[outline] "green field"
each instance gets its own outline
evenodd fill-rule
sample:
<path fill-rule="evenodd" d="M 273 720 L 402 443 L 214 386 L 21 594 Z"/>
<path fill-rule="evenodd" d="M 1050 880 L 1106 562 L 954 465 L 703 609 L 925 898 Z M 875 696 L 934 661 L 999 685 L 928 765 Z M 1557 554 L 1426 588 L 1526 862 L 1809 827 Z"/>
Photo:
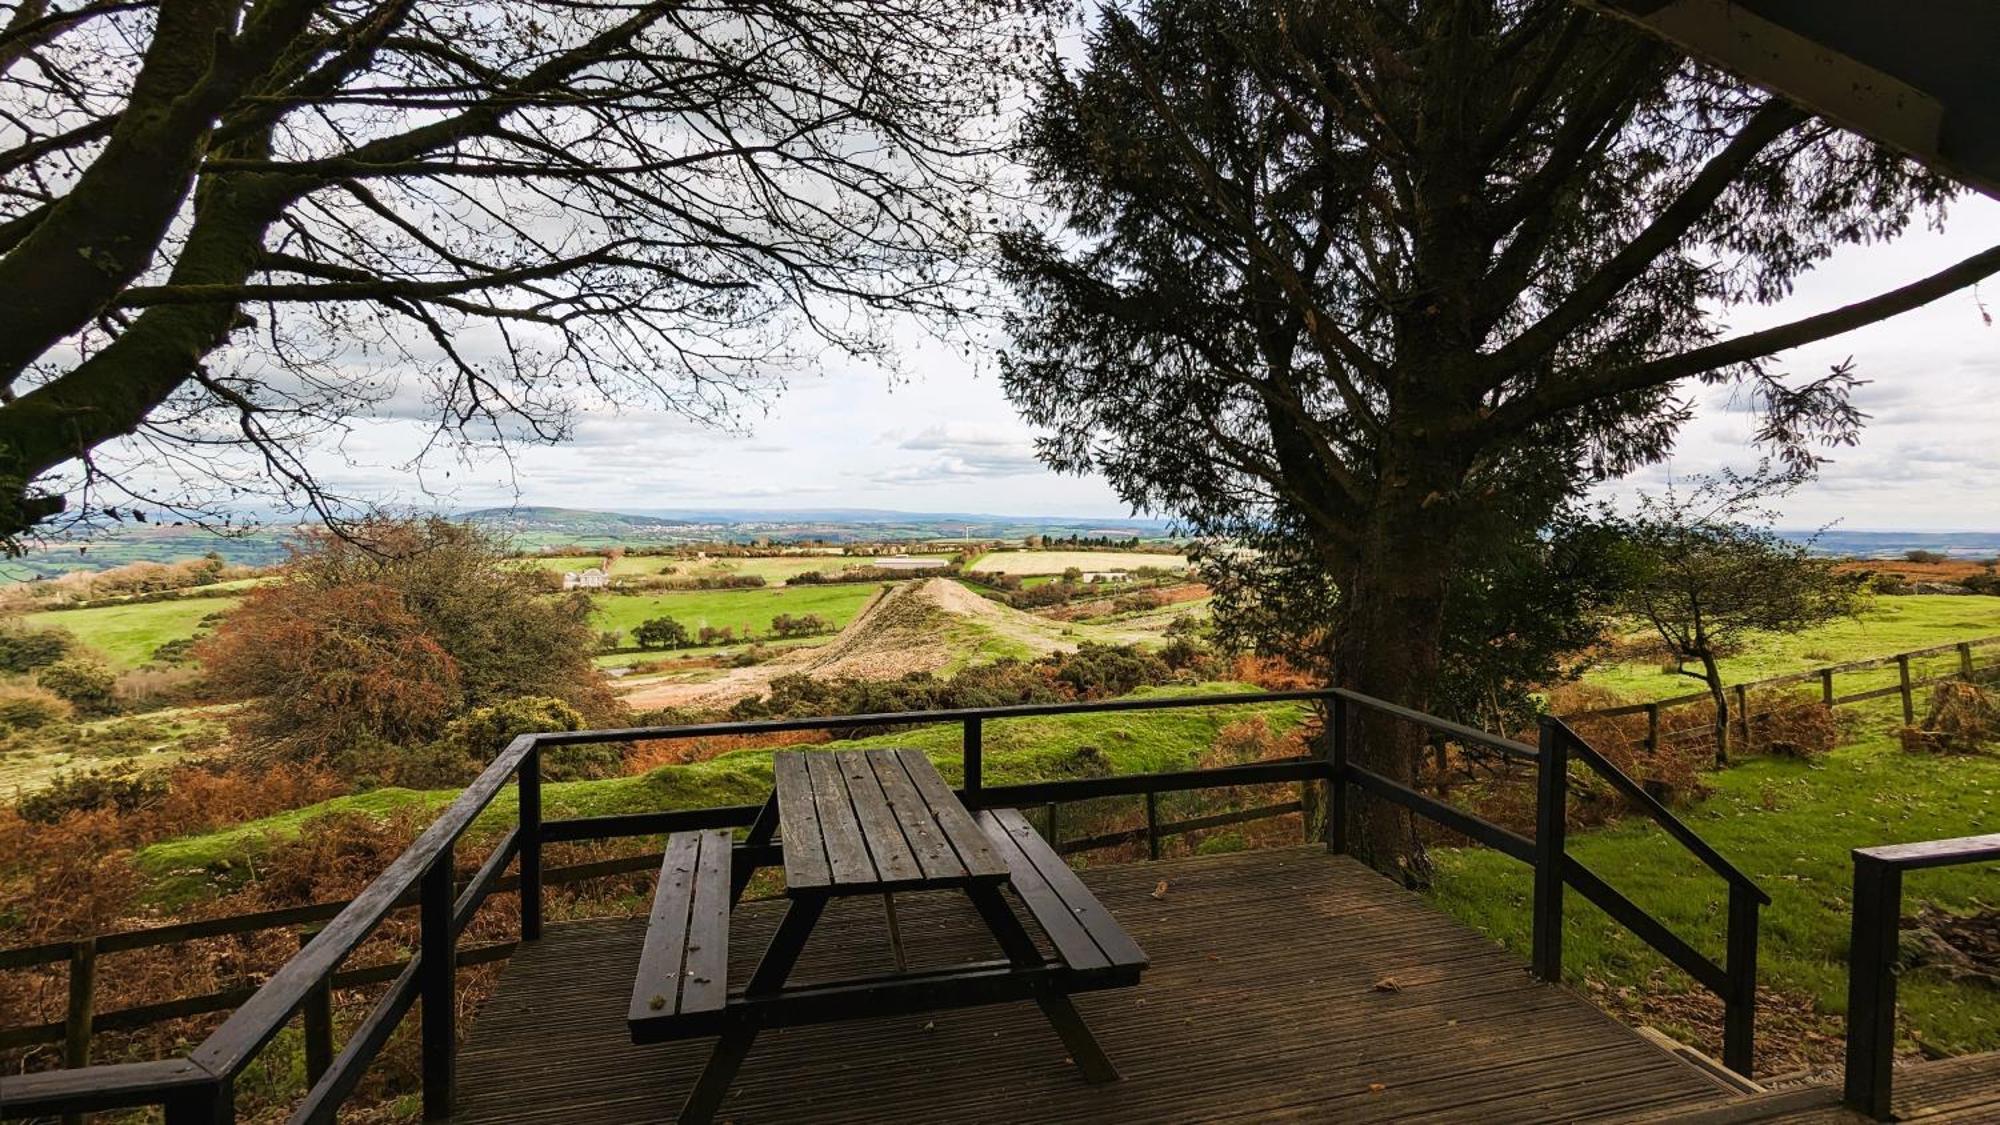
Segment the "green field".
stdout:
<path fill-rule="evenodd" d="M 881 588 L 871 583 L 837 585 L 680 592 L 633 596 L 610 594 L 596 596 L 592 624 L 600 630 L 621 630 L 628 634 L 642 622 L 657 617 L 671 617 L 693 631 L 705 625 L 764 634 L 773 615 L 815 613 L 829 620 L 837 628 L 844 627 Z"/>
<path fill-rule="evenodd" d="M 1760 635 L 1751 639 L 1742 653 L 1720 661 L 1725 681 L 1732 684 L 1810 670 L 1816 667 L 1891 655 L 1895 653 L 2000 634 L 2000 596 L 1907 595 L 1874 597 L 1863 614 L 1796 635 Z M 1631 661 L 1594 668 L 1584 682 L 1612 690 L 1634 702 L 1692 693 L 1703 689 L 1697 680 L 1663 671 L 1659 662 Z M 1888 670 L 1870 678 L 1842 679 L 1841 692 L 1894 683 L 1894 670 Z M 1953 664 L 1956 658 L 1944 657 L 1936 663 Z"/>
<path fill-rule="evenodd" d="M 242 600 L 235 597 L 203 597 L 75 610 L 45 611 L 25 615 L 23 619 L 30 626 L 65 628 L 84 644 L 102 654 L 115 670 L 125 671 L 147 662 L 156 648 L 169 641 L 194 636 L 203 617 L 232 609 Z"/>
<path fill-rule="evenodd" d="M 1274 733 L 1288 730 L 1303 718 L 1303 708 L 1295 703 L 1030 718 L 990 722 L 985 731 L 985 778 L 992 785 L 1052 778 L 1193 768 L 1226 724 L 1260 716 Z M 418 791 L 391 788 L 343 797 L 206 834 L 150 845 L 134 857 L 140 868 L 155 879 L 154 899 L 168 903 L 185 901 L 215 889 L 215 872 L 251 869 L 243 860 L 274 841 L 292 838 L 316 815 L 342 812 L 386 816 L 403 809 L 436 810 L 453 799 L 453 790 Z M 639 776 L 544 785 L 545 816 L 558 818 L 760 802 L 770 791 L 770 751 L 750 748 L 687 766 L 663 766 Z M 949 781 L 962 781 L 959 726 L 920 727 L 880 737 L 827 744 L 828 749 L 860 749 L 879 746 L 918 747 L 931 756 Z M 1220 694 L 1254 689 L 1244 684 L 1215 683 L 1143 690 L 1136 695 Z M 489 811 L 483 828 L 496 832 L 512 822 L 511 805 L 502 799 Z"/>

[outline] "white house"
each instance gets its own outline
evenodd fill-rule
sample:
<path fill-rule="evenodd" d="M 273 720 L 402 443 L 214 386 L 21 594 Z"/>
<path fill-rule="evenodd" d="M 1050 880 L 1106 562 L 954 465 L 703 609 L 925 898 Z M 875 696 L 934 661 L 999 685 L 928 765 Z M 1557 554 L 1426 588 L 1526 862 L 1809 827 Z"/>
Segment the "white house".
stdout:
<path fill-rule="evenodd" d="M 592 567 L 579 572 L 566 572 L 563 576 L 563 589 L 566 591 L 578 589 L 603 589 L 609 585 L 609 575 L 603 568 Z"/>

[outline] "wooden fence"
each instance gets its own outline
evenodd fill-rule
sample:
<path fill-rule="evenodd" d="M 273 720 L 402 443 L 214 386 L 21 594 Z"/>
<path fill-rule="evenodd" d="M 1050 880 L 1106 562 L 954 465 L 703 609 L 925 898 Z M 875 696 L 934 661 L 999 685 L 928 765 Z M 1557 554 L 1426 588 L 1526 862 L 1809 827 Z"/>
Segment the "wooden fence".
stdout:
<path fill-rule="evenodd" d="M 1949 680 L 1970 680 L 2000 675 L 2000 659 L 1981 666 L 1975 659 L 1975 651 L 2000 647 L 2000 635 L 1951 643 L 1727 686 L 1726 690 L 1733 698 L 1736 727 L 1747 742 L 1757 721 L 1777 714 L 1777 709 L 1751 713 L 1751 693 L 1817 681 L 1823 706 L 1836 707 L 1900 695 L 1904 725 L 1915 724 L 1915 690 Z M 1703 691 L 1654 701 L 1586 711 L 1564 716 L 1570 720 L 1595 717 L 1610 718 L 1644 714 L 1647 719 L 1646 751 L 1657 751 L 1661 742 L 1661 713 L 1672 709 L 1711 702 L 1711 694 Z M 1836 691 L 1836 676 L 1892 668 L 1897 670 L 1897 683 L 1843 694 Z M 1955 670 L 1925 677 L 1912 676 L 1913 659 L 1956 655 Z M 1694 733 L 1707 733 L 1705 726 Z"/>

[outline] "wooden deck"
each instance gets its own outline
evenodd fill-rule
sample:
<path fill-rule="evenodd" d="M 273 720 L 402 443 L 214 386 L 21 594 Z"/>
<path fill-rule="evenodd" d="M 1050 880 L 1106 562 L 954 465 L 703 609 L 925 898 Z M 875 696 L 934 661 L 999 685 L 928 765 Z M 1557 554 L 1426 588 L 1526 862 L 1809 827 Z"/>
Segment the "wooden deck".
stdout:
<path fill-rule="evenodd" d="M 1891 1107 L 1897 1120 L 1939 1125 L 1993 1125 L 2000 1122 L 2000 1051 L 1924 1062 L 1896 1069 Z M 1648 1115 L 1642 1121 L 1691 1125 L 1873 1125 L 1867 1116 L 1841 1108 L 1837 1079 L 1835 1084 L 1769 1092 L 1740 1097 L 1706 1110 Z"/>
<path fill-rule="evenodd" d="M 1738 1092 L 1613 1020 L 1567 989 L 1533 982 L 1520 960 L 1359 864 L 1310 847 L 1095 868 L 1084 879 L 1151 955 L 1152 966 L 1139 987 L 1078 996 L 1076 1001 L 1124 1077 L 1118 1084 L 1086 1086 L 1032 1003 L 764 1032 L 751 1052 L 721 1118 L 738 1122 L 1026 1121 L 1171 1122 L 1280 1119 L 1362 1121 L 1616 1121 L 1725 1106 Z M 633 1047 L 624 1020 L 645 921 L 637 918 L 552 925 L 506 967 L 497 993 L 474 1017 L 460 1057 L 457 1121 L 481 1125 L 521 1122 L 637 1123 L 671 1120 L 708 1051 L 710 1040 Z M 892 970 L 880 899 L 836 901 L 806 949 L 795 980 Z M 913 967 L 989 958 L 996 952 L 958 893 L 897 896 L 904 941 Z M 776 922 L 773 902 L 741 907 L 733 924 L 732 983 L 740 984 Z"/>

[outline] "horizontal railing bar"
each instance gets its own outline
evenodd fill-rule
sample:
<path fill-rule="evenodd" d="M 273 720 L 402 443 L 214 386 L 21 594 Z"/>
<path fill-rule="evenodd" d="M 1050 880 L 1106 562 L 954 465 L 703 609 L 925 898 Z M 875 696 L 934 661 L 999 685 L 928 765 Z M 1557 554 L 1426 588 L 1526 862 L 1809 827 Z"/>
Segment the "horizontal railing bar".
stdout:
<path fill-rule="evenodd" d="M 1770 905 L 1770 896 L 1751 879 L 1626 774 L 1611 763 L 1559 719 L 1553 723 L 1570 739 L 1572 756 L 1589 766 L 1714 872 L 1730 882 L 1741 886 L 1755 895 L 1761 904 Z"/>
<path fill-rule="evenodd" d="M 906 726 L 958 723 L 970 718 L 997 719 L 1197 707 L 1227 706 L 1324 699 L 1332 688 L 1288 691 L 1237 693 L 1202 696 L 1154 696 L 1095 701 L 1025 704 L 995 707 L 756 720 L 641 728 L 616 728 L 537 734 L 538 746 L 561 746 L 623 741 L 645 741 L 845 729 L 875 726 Z"/>
<path fill-rule="evenodd" d="M 1439 718 L 1371 696 L 1345 689 L 1330 689 L 1328 694 L 1336 695 L 1351 702 L 1452 737 L 1460 741 L 1486 746 L 1507 756 L 1530 761 L 1538 760 L 1538 753 L 1535 748 L 1518 741 L 1455 722 Z"/>
<path fill-rule="evenodd" d="M 214 1083 L 215 1077 L 188 1059 L 177 1059 L 96 1065 L 92 1067 L 0 1076 L 0 1117 L 10 1118 L 51 1116 L 66 1112 L 86 1112 L 161 1104 L 168 1097 Z"/>
<path fill-rule="evenodd" d="M 2000 860 L 2000 833 L 1854 849 L 1853 856 L 1891 865 L 1904 871 L 1994 860 Z"/>
<path fill-rule="evenodd" d="M 542 823 L 542 838 L 546 843 L 572 842 L 663 834 L 701 829 L 745 827 L 752 823 L 762 806 L 757 804 L 547 820 Z"/>
<path fill-rule="evenodd" d="M 1302 811 L 1304 803 L 1295 800 L 1159 824 L 1150 834 L 1164 837 L 1278 817 Z M 1064 841 L 1055 846 L 1059 853 L 1072 854 L 1143 840 L 1149 835 L 1147 827 L 1138 827 Z"/>
<path fill-rule="evenodd" d="M 1572 856 L 1564 855 L 1563 875 L 1565 882 L 1713 993 L 1726 999 L 1731 995 L 1730 982 L 1726 971 L 1651 916 L 1584 866 Z"/>
<path fill-rule="evenodd" d="M 1448 828 L 1531 865 L 1535 862 L 1534 844 L 1531 840 L 1364 768 L 1350 764 L 1347 768 L 1349 780 L 1360 788 L 1427 816 Z"/>
<path fill-rule="evenodd" d="M 92 1033 L 135 1030 L 170 1020 L 227 1010 L 240 1004 L 256 991 L 256 986 L 243 986 L 200 995 L 94 1013 L 91 1024 Z M 392 979 L 409 964 L 405 960 L 339 971 L 334 974 L 330 986 L 337 989 L 362 987 Z M 40 1043 L 62 1041 L 67 1026 L 63 1021 L 10 1029 L 0 1033 L 0 1050 Z M 464 948 L 456 955 L 456 963 L 463 968 L 509 958 L 515 950 L 517 942 L 503 942 Z"/>
<path fill-rule="evenodd" d="M 958 794 L 970 808 L 989 808 L 1078 801 L 1114 796 L 1325 779 L 1328 774 L 1328 763 L 1318 758 L 1294 758 L 1201 770 L 1161 772 L 991 786 Z"/>
<path fill-rule="evenodd" d="M 535 736 L 516 737 L 423 833 L 298 953 L 278 969 L 266 983 L 193 1051 L 189 1058 L 214 1074 L 234 1076 L 278 1031 L 303 1002 L 308 991 L 335 969 L 375 928 L 437 859 L 451 847 L 512 777 L 524 756 L 536 746 Z"/>

